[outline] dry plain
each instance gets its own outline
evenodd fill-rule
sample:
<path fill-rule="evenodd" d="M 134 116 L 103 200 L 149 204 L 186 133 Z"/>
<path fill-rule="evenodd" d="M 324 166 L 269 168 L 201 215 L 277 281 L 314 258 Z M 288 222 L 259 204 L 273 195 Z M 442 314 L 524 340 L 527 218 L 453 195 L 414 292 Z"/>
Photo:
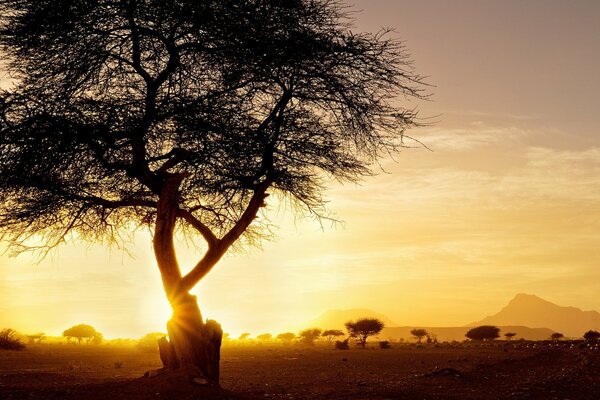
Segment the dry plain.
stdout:
<path fill-rule="evenodd" d="M 484 346 L 446 345 L 432 346 L 396 345 L 390 349 L 369 348 L 340 351 L 324 345 L 312 347 L 269 345 L 225 345 L 222 352 L 221 391 L 190 384 L 184 377 L 160 375 L 152 378 L 143 376 L 146 371 L 160 368 L 160 361 L 156 352 L 145 352 L 125 347 L 76 345 L 34 345 L 23 351 L 0 351 L 0 400 L 28 399 L 45 400 L 188 399 L 474 399 L 600 399 L 600 351 L 580 348 L 551 347 L 547 345 L 518 345 L 499 342 Z"/>

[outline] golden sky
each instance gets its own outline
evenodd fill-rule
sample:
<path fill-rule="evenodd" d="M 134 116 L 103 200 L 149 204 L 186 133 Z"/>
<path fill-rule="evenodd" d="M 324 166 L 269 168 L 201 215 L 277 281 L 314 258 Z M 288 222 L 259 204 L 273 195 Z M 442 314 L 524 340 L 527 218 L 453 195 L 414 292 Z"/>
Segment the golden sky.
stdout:
<path fill-rule="evenodd" d="M 433 150 L 409 149 L 383 163 L 386 172 L 365 180 L 360 185 L 330 186 L 330 210 L 345 223 L 333 226 L 295 217 L 272 203 L 265 214 L 278 226 L 276 240 L 226 257 L 196 289 L 204 315 L 222 322 L 225 332 L 275 333 L 300 327 L 329 308 L 369 308 L 386 315 L 400 325 L 465 325 L 495 312 L 518 292 L 532 293 L 558 304 L 600 310 L 600 149 L 600 74 L 600 4 L 596 1 L 513 1 L 355 0 L 357 29 L 374 31 L 382 26 L 393 27 L 412 52 L 418 72 L 430 77 L 432 101 L 414 103 L 436 124 L 409 132 Z M 69 244 L 37 264 L 32 256 L 0 257 L 0 328 L 11 327 L 27 333 L 41 331 L 54 335 L 77 323 L 90 323 L 108 337 L 136 336 L 162 329 L 169 315 L 147 233 L 139 232 L 129 249 L 132 256 L 121 251 L 82 243 Z M 194 250 L 182 242 L 180 253 L 190 266 L 195 260 Z"/>

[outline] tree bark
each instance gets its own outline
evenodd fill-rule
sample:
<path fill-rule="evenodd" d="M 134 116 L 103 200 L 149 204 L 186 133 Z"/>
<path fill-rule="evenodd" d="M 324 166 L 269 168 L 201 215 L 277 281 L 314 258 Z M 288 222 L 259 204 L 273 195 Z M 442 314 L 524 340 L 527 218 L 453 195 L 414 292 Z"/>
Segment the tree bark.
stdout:
<path fill-rule="evenodd" d="M 182 288 L 182 278 L 176 255 L 173 237 L 179 208 L 179 193 L 178 188 L 185 174 L 173 175 L 165 181 L 157 206 L 157 215 L 155 231 L 153 242 L 154 251 L 166 294 L 173 311 L 172 317 L 167 324 L 169 339 L 164 338 L 159 341 L 159 348 L 161 359 L 166 370 L 183 370 L 188 373 L 191 379 L 213 385 L 219 386 L 219 373 L 220 349 L 222 338 L 222 328 L 216 321 L 203 321 L 195 296 L 189 294 L 186 288 Z"/>
<path fill-rule="evenodd" d="M 223 332 L 220 325 L 214 320 L 203 321 L 195 296 L 186 293 L 178 297 L 176 304 L 172 304 L 173 314 L 167 325 L 169 340 L 163 339 L 158 343 L 162 362 L 166 369 L 185 369 L 192 379 L 205 380 L 207 384 L 219 386 L 219 378 L 220 350 Z"/>

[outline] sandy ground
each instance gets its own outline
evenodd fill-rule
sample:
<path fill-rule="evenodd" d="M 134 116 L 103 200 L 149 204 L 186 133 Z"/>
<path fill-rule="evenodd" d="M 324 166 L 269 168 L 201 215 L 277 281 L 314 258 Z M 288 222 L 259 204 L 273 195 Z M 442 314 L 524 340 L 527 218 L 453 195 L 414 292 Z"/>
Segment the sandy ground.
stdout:
<path fill-rule="evenodd" d="M 600 351 L 584 349 L 548 348 L 515 348 L 511 345 L 496 344 L 482 347 L 433 347 L 399 346 L 386 350 L 374 348 L 339 351 L 327 346 L 306 347 L 294 346 L 225 346 L 222 352 L 221 377 L 222 391 L 191 385 L 182 377 L 163 375 L 151 378 L 139 378 L 147 371 L 161 367 L 156 353 L 104 346 L 52 345 L 31 346 L 25 351 L 0 351 L 0 399 L 66 400 L 169 399 L 459 399 L 594 399 L 600 399 Z"/>

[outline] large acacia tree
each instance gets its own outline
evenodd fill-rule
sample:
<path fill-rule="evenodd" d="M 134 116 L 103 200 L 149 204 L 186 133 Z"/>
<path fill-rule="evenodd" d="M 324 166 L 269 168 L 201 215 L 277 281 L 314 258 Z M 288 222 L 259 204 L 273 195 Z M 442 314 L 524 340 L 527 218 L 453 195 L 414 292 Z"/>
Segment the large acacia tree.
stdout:
<path fill-rule="evenodd" d="M 318 213 L 322 208 L 323 178 L 353 182 L 370 173 L 370 166 L 380 157 L 401 148 L 404 130 L 416 123 L 414 110 L 398 108 L 396 100 L 406 97 L 421 97 L 421 78 L 413 72 L 403 44 L 383 34 L 352 33 L 342 5 L 333 0 L 0 0 L 0 46 L 12 84 L 0 94 L 0 230 L 16 251 L 52 248 L 69 239 L 120 244 L 122 235 L 141 225 L 152 229 L 155 257 L 173 314 L 168 324 L 169 342 L 162 341 L 161 356 L 167 368 L 186 367 L 218 384 L 221 330 L 217 322 L 203 320 L 191 290 L 235 243 L 261 237 L 259 212 L 270 192 L 288 198 L 295 209 Z M 173 240 L 177 230 L 204 244 L 197 264 L 185 275 L 180 271 Z"/>

